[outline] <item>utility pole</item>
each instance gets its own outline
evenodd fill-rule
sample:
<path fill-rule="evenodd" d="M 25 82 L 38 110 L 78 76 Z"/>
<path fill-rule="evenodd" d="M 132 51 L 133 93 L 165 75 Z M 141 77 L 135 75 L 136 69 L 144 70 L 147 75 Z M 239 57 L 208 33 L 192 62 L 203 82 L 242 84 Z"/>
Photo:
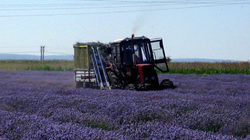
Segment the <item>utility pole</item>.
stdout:
<path fill-rule="evenodd" d="M 44 59 L 45 47 L 44 45 L 43 48 L 43 61 Z"/>
<path fill-rule="evenodd" d="M 45 46 L 41 46 L 40 50 L 41 54 L 40 59 L 42 62 L 44 59 Z"/>

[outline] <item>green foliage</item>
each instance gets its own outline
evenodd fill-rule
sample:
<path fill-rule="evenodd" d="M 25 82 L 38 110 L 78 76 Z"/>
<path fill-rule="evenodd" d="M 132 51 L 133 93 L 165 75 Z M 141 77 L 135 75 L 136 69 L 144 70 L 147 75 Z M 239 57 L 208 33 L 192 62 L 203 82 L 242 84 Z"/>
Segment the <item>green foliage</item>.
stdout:
<path fill-rule="evenodd" d="M 232 62 L 212 63 L 200 63 L 196 62 L 190 63 L 175 63 L 171 62 L 170 64 L 169 62 L 169 73 L 173 73 L 188 74 L 250 74 L 250 63 L 248 62 Z M 157 70 L 158 73 L 161 73 L 159 72 L 161 71 Z"/>
<path fill-rule="evenodd" d="M 169 73 L 191 74 L 223 74 L 221 73 L 228 74 L 250 74 L 250 63 L 248 62 L 236 62 L 228 63 L 230 62 L 214 63 L 201 63 L 197 62 L 189 63 L 180 63 L 170 62 L 169 65 L 169 69 L 170 69 Z M 35 60 L 1 60 L 0 63 L 0 70 L 20 71 L 21 70 L 33 70 L 54 71 L 73 71 L 74 69 L 74 61 L 60 60 L 39 61 Z M 161 73 L 160 71 L 156 69 L 157 73 Z"/>
<path fill-rule="evenodd" d="M 73 71 L 73 61 L 61 60 L 50 60 L 46 61 L 30 60 L 1 60 L 0 63 L 0 70 L 11 71 L 19 71 L 28 70 L 32 70 L 53 71 Z"/>
<path fill-rule="evenodd" d="M 196 68 L 181 68 L 183 69 L 178 68 L 170 69 L 169 73 L 174 73 L 189 74 L 193 73 L 198 74 L 223 74 L 221 73 L 230 74 L 250 74 L 250 69 L 242 69 L 236 68 L 222 69 L 214 67 L 215 68 L 210 68 L 206 69 L 204 68 L 200 68 L 194 69 Z"/>
<path fill-rule="evenodd" d="M 73 71 L 73 68 L 67 67 L 60 67 L 62 66 L 55 67 L 51 66 L 44 64 L 46 65 L 34 66 L 28 67 L 24 70 L 36 70 L 51 71 Z"/>

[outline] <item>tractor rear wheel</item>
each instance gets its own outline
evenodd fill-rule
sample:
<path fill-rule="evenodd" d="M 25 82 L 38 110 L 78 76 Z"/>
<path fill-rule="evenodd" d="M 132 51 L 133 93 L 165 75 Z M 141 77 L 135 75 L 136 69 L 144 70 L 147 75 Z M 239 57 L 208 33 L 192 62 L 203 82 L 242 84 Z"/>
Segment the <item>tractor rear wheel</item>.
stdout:
<path fill-rule="evenodd" d="M 168 79 L 166 79 L 162 80 L 162 82 L 160 84 L 160 88 L 163 89 L 171 88 L 174 89 L 175 87 L 173 83 L 173 82 Z"/>
<path fill-rule="evenodd" d="M 110 82 L 112 88 L 115 89 L 122 88 L 121 85 L 120 81 L 122 80 L 118 78 L 113 71 L 107 71 L 107 75 Z"/>

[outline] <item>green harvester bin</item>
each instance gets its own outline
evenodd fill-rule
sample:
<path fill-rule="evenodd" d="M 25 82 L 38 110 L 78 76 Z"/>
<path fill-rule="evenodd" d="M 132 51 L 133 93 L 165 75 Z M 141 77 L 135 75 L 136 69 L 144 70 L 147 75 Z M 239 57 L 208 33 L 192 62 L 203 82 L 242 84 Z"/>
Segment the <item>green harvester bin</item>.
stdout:
<path fill-rule="evenodd" d="M 86 69 L 90 69 L 91 64 L 90 51 L 91 49 L 89 48 L 91 47 L 85 44 L 78 43 L 74 45 L 74 69 L 77 70 Z"/>

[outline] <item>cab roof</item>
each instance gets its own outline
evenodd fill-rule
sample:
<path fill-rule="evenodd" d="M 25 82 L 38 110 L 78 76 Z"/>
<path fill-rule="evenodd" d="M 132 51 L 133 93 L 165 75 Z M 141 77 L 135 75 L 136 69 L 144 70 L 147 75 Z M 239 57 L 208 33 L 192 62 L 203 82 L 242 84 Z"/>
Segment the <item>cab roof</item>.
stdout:
<path fill-rule="evenodd" d="M 111 43 L 111 44 L 115 44 L 123 42 L 127 41 L 125 42 L 130 41 L 139 40 L 150 39 L 144 36 L 140 36 L 142 37 L 135 37 L 131 38 L 133 37 L 129 38 L 128 37 L 123 39 L 118 39 L 112 42 Z"/>

